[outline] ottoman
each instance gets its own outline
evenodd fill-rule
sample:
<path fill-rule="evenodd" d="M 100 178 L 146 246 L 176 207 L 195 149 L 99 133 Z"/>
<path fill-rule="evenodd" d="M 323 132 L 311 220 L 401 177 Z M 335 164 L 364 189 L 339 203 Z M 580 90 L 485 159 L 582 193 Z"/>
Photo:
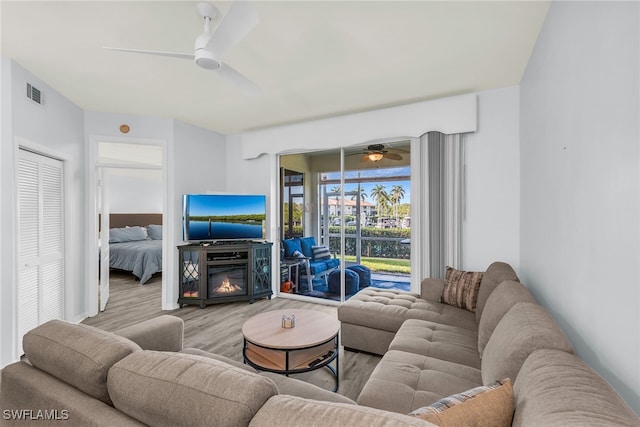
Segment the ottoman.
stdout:
<path fill-rule="evenodd" d="M 338 307 L 338 318 L 341 323 L 341 342 L 346 349 L 358 350 L 381 355 L 385 354 L 401 326 L 407 319 L 416 319 L 448 325 L 477 332 L 475 313 L 437 302 L 430 301 L 420 298 L 419 294 L 394 290 L 379 289 L 374 287 L 368 287 L 361 290 L 355 295 Z"/>
<path fill-rule="evenodd" d="M 351 270 L 357 273 L 359 277 L 359 289 L 362 289 L 371 285 L 371 271 L 367 266 L 357 264 L 346 267 L 347 270 Z"/>
<path fill-rule="evenodd" d="M 359 291 L 359 276 L 356 272 L 351 270 L 345 269 L 345 295 L 352 295 Z M 340 294 L 341 277 L 340 275 L 340 271 L 334 271 L 329 274 L 328 281 L 328 289 L 329 293 L 334 294 Z"/>

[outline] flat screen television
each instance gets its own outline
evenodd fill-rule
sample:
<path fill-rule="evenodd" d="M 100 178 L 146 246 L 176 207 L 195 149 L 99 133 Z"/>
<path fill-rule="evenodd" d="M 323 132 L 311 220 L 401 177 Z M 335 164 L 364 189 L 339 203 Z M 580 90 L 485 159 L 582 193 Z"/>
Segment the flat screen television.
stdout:
<path fill-rule="evenodd" d="M 256 240 L 265 238 L 266 203 L 266 195 L 228 194 L 185 194 L 183 198 L 183 240 L 188 241 L 246 240 Z"/>

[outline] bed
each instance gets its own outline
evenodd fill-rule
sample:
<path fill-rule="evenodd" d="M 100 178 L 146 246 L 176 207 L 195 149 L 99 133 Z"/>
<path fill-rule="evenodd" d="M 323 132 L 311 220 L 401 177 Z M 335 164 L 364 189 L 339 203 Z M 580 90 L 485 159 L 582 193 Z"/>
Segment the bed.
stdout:
<path fill-rule="evenodd" d="M 135 275 L 139 280 L 139 284 L 145 284 L 154 274 L 162 271 L 162 214 L 110 214 L 109 245 L 109 267 L 113 268 L 128 271 Z"/>

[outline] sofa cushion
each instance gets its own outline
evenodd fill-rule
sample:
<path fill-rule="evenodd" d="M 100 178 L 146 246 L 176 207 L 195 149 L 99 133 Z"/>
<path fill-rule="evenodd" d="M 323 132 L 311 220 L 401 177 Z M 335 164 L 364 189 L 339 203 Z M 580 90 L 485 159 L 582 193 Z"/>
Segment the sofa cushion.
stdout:
<path fill-rule="evenodd" d="M 187 354 L 195 355 L 205 357 L 223 362 L 229 364 L 233 366 L 253 373 L 257 373 L 258 371 L 249 365 L 236 361 L 227 357 L 205 351 L 200 349 L 192 348 L 185 348 L 180 352 Z"/>
<path fill-rule="evenodd" d="M 22 361 L 5 366 L 0 372 L 0 411 L 3 415 L 0 419 L 0 425 L 4 427 L 48 427 L 100 427 L 104 426 L 125 427 L 144 427 L 144 425 L 122 413 L 115 408 L 93 397 L 41 370 Z M 22 414 L 22 420 L 14 414 Z"/>
<path fill-rule="evenodd" d="M 343 322 L 392 332 L 396 332 L 406 319 L 420 319 L 459 327 L 475 331 L 477 330 L 477 326 L 474 313 L 455 307 L 440 303 L 423 300 L 417 294 L 395 290 L 388 290 L 369 287 L 361 290 L 347 301 L 338 307 L 338 318 Z"/>
<path fill-rule="evenodd" d="M 415 319 L 409 319 L 404 322 L 396 334 L 388 349 L 404 351 L 449 361 L 480 369 L 480 360 L 477 349 L 477 334 L 473 331 L 458 327 L 432 322 Z"/>
<path fill-rule="evenodd" d="M 483 313 L 478 326 L 478 338 L 477 347 L 481 358 L 488 341 L 495 328 L 504 315 L 508 312 L 510 308 L 519 302 L 525 302 L 536 303 L 535 299 L 526 288 L 520 282 L 509 280 L 501 283 L 490 295 L 485 305 Z"/>
<path fill-rule="evenodd" d="M 416 426 L 428 427 L 434 425 L 425 421 L 402 414 L 396 414 L 362 406 L 349 404 L 309 400 L 298 397 L 284 395 L 280 395 L 270 398 L 251 421 L 250 427 L 304 427 L 403 427 Z"/>
<path fill-rule="evenodd" d="M 311 261 L 311 259 L 308 263 L 309 267 L 309 273 L 310 275 L 314 275 L 318 274 L 327 270 L 327 268 L 326 261 L 320 260 L 322 261 Z"/>
<path fill-rule="evenodd" d="M 331 258 L 324 261 L 327 269 L 332 269 L 340 266 L 340 260 L 336 258 Z"/>
<path fill-rule="evenodd" d="M 52 320 L 33 329 L 26 334 L 23 339 L 23 347 L 27 358 L 33 366 L 75 387 L 93 397 L 111 405 L 111 401 L 107 388 L 107 376 L 109 370 L 114 364 L 132 353 L 142 351 L 138 345 L 126 338 L 87 325 L 75 324 L 59 320 Z"/>
<path fill-rule="evenodd" d="M 316 242 L 314 237 L 312 236 L 308 236 L 310 237 L 303 237 L 299 239 L 302 253 L 307 257 L 312 258 L 313 256 L 313 249 L 312 251 L 313 246 L 316 246 Z"/>
<path fill-rule="evenodd" d="M 521 366 L 528 356 L 534 351 L 540 349 L 555 349 L 573 353 L 573 349 L 570 343 L 549 313 L 541 305 L 521 302 L 512 307 L 497 325 L 484 350 L 481 366 L 483 382 L 487 384 L 501 378 L 509 378 L 516 382 Z"/>
<path fill-rule="evenodd" d="M 284 257 L 289 258 L 293 257 L 294 252 L 297 251 L 303 252 L 302 251 L 301 243 L 299 238 L 293 238 L 289 239 L 282 240 L 282 244 L 284 249 Z"/>
<path fill-rule="evenodd" d="M 313 399 L 323 401 L 352 404 L 356 404 L 353 400 L 334 392 L 329 391 L 307 382 L 280 374 L 269 372 L 260 372 L 259 374 L 272 380 L 277 386 L 279 395 L 280 394 L 296 396 L 308 399 Z"/>
<path fill-rule="evenodd" d="M 262 405 L 272 396 L 277 394 L 277 386 L 267 378 L 210 358 L 187 354 L 149 351 L 141 351 L 130 355 L 114 365 L 109 371 L 108 386 L 115 407 L 130 416 L 145 424 L 154 426 L 201 425 L 214 425 L 247 426 Z"/>
<path fill-rule="evenodd" d="M 441 426 L 449 426 L 453 427 L 462 426 L 489 427 L 510 427 L 513 416 L 514 408 L 513 390 L 511 381 L 507 378 L 485 386 L 480 386 L 442 399 L 428 406 L 413 411 L 408 415 L 417 417 Z"/>
<path fill-rule="evenodd" d="M 538 426 L 562 427 L 567 426 L 611 426 L 640 426 L 640 419 L 627 405 L 606 381 L 576 356 L 562 351 L 544 349 L 533 352 L 524 363 L 514 386 L 516 406 L 513 422 L 513 426 L 519 427 Z"/>
<path fill-rule="evenodd" d="M 178 351 L 182 350 L 184 333 L 184 322 L 181 318 L 171 315 L 161 315 L 114 331 L 114 334 L 127 338 L 139 345 L 143 350 L 172 351 Z"/>
<path fill-rule="evenodd" d="M 436 302 L 440 302 L 442 297 L 442 293 L 445 283 L 444 279 L 438 278 L 426 278 L 421 281 L 420 293 L 421 297 L 426 300 Z"/>
<path fill-rule="evenodd" d="M 482 377 L 479 369 L 447 361 L 402 351 L 390 350 L 384 356 L 374 370 L 362 390 L 358 398 L 358 404 L 406 414 L 420 407 L 428 405 L 444 397 L 482 385 Z"/>
<path fill-rule="evenodd" d="M 447 304 L 462 308 L 472 312 L 475 312 L 479 287 L 483 276 L 483 272 L 470 272 L 458 270 L 447 266 L 445 274 L 445 283 L 442 295 L 442 302 Z"/>
<path fill-rule="evenodd" d="M 489 266 L 484 274 L 478 293 L 476 308 L 476 322 L 479 323 L 487 300 L 490 295 L 499 284 L 506 280 L 510 280 L 519 281 L 519 280 L 516 274 L 509 264 L 502 262 L 494 262 Z"/>

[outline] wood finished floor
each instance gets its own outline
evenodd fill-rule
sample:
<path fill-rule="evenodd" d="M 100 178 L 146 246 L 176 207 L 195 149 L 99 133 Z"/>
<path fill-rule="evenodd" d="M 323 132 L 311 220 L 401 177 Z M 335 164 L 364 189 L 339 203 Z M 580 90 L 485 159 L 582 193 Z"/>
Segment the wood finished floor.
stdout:
<path fill-rule="evenodd" d="M 197 348 L 222 355 L 238 361 L 242 361 L 242 339 L 241 328 L 245 320 L 264 311 L 292 308 L 318 310 L 333 316 L 337 316 L 337 307 L 297 301 L 283 298 L 261 299 L 251 304 L 244 302 L 211 305 L 203 309 L 196 306 L 186 306 L 181 309 L 166 311 L 161 310 L 161 277 L 156 275 L 144 285 L 139 285 L 133 276 L 125 272 L 111 271 L 110 297 L 106 310 L 94 317 L 85 319 L 82 323 L 110 331 L 116 330 L 162 314 L 169 314 L 182 318 L 185 323 L 184 346 Z M 360 353 L 346 352 L 341 347 L 340 356 L 340 385 L 338 393 L 355 400 L 381 357 Z M 334 387 L 334 379 L 326 368 L 308 373 L 293 376 L 329 390 Z"/>

